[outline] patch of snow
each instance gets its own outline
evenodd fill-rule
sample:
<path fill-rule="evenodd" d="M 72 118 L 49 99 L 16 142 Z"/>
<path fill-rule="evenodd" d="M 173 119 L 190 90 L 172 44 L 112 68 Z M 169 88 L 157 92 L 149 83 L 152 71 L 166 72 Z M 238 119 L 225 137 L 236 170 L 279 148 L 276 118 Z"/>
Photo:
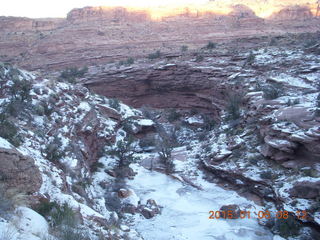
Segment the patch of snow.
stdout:
<path fill-rule="evenodd" d="M 313 89 L 315 90 L 315 88 L 311 85 L 305 82 L 303 79 L 291 76 L 287 74 L 283 73 L 275 77 L 270 78 L 272 79 L 272 80 L 279 83 L 283 83 L 290 86 L 302 88 Z"/>
<path fill-rule="evenodd" d="M 91 107 L 88 102 L 81 102 L 78 107 L 80 109 L 86 112 L 89 112 L 91 109 Z"/>
<path fill-rule="evenodd" d="M 204 122 L 202 118 L 201 117 L 194 116 L 186 118 L 186 122 L 189 124 L 203 124 Z"/>
<path fill-rule="evenodd" d="M 154 124 L 155 123 L 151 120 L 149 119 L 140 119 L 136 121 L 138 122 L 137 123 L 141 126 L 153 126 Z"/>
<path fill-rule="evenodd" d="M 26 233 L 32 234 L 38 237 L 42 237 L 47 235 L 48 234 L 49 226 L 46 220 L 40 215 L 36 212 L 29 208 L 25 207 L 18 207 L 15 211 L 15 215 L 13 221 L 18 229 L 23 232 Z"/>
<path fill-rule="evenodd" d="M 3 148 L 8 149 L 12 149 L 12 145 L 5 139 L 1 137 L 0 138 L 0 147 Z"/>
<path fill-rule="evenodd" d="M 272 234 L 259 225 L 256 219 L 227 220 L 219 219 L 209 219 L 209 211 L 218 211 L 223 205 L 230 204 L 238 204 L 240 208 L 250 211 L 261 209 L 252 202 L 239 196 L 236 192 L 225 190 L 211 183 L 206 182 L 200 175 L 196 183 L 204 189 L 203 191 L 185 185 L 179 181 L 157 172 L 147 170 L 135 164 L 130 166 L 138 173 L 132 181 L 128 181 L 130 188 L 134 189 L 143 202 L 149 199 L 154 199 L 159 205 L 163 207 L 161 214 L 151 219 L 146 219 L 141 216 L 135 215 L 135 226 L 142 236 L 146 239 L 160 240 L 165 239 L 170 240 L 177 239 L 181 240 L 194 239 L 208 240 L 211 239 L 235 239 L 244 240 L 257 239 L 272 240 Z"/>

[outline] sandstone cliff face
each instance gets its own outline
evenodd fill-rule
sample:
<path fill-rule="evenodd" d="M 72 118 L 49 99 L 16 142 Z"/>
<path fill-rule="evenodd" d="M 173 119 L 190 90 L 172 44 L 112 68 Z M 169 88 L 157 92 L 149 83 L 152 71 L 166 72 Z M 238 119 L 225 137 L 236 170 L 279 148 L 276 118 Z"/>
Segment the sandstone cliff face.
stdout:
<path fill-rule="evenodd" d="M 218 116 L 226 96 L 227 88 L 219 77 L 228 76 L 228 73 L 223 71 L 222 68 L 198 67 L 193 67 L 189 65 L 166 64 L 153 68 L 129 68 L 112 72 L 108 71 L 89 76 L 84 84 L 96 93 L 113 98 L 118 98 L 126 103 L 135 107 L 149 106 L 162 109 L 169 108 L 185 109 L 189 110 L 193 108 Z"/>
<path fill-rule="evenodd" d="M 241 37 L 267 35 L 288 32 L 315 31 L 319 30 L 319 20 L 311 19 L 305 22 L 296 19 L 294 23 L 287 21 L 282 24 L 269 22 L 257 17 L 249 8 L 239 5 L 229 16 L 208 14 L 196 16 L 179 16 L 165 19 L 161 21 L 150 21 L 148 13 L 143 12 L 131 11 L 121 8 L 94 8 L 90 7 L 72 10 L 66 19 L 41 19 L 37 20 L 24 18 L 0 18 L 0 61 L 15 63 L 30 70 L 40 69 L 61 69 L 71 66 L 82 66 L 122 60 L 132 57 L 136 58 L 143 57 L 157 50 L 170 54 L 180 54 L 181 45 L 188 45 L 190 49 L 196 49 L 204 46 L 209 41 L 224 41 Z M 302 15 L 297 14 L 297 18 Z"/>
<path fill-rule="evenodd" d="M 271 19 L 280 21 L 283 20 L 307 20 L 313 17 L 313 15 L 309 7 L 305 6 L 295 5 L 297 6 L 293 6 L 287 7 L 274 14 L 270 17 Z"/>
<path fill-rule="evenodd" d="M 117 23 L 122 22 L 129 22 L 127 23 L 136 22 L 142 22 L 150 20 L 150 15 L 145 11 L 132 11 L 125 9 L 127 8 L 119 7 L 114 8 L 108 7 L 86 7 L 79 9 L 75 9 L 68 13 L 67 17 L 67 21 L 73 22 L 92 21 L 98 20 L 108 22 L 113 22 Z"/>
<path fill-rule="evenodd" d="M 55 29 L 61 25 L 59 24 L 62 24 L 64 20 L 62 19 L 32 19 L 28 18 L 12 17 L 0 17 L 0 27 L 2 32 L 16 32 L 27 31 L 25 32 L 34 31 L 49 31 Z"/>

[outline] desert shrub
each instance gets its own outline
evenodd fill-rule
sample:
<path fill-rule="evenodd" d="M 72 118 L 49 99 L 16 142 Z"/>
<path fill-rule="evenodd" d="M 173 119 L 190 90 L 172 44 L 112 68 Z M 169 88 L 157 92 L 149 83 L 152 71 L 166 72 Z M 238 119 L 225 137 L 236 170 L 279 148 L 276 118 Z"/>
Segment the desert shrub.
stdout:
<path fill-rule="evenodd" d="M 290 99 L 289 99 L 286 104 L 288 106 L 292 106 L 296 105 L 300 103 L 300 100 L 298 99 L 294 99 L 293 101 Z"/>
<path fill-rule="evenodd" d="M 184 45 L 182 46 L 181 47 L 181 52 L 185 52 L 188 51 L 188 46 Z"/>
<path fill-rule="evenodd" d="M 134 62 L 134 58 L 130 57 L 126 60 L 126 64 L 128 65 L 132 65 Z"/>
<path fill-rule="evenodd" d="M 6 195 L 4 190 L 0 186 L 0 217 L 6 217 L 11 210 L 13 210 L 13 203 Z"/>
<path fill-rule="evenodd" d="M 268 170 L 270 171 L 265 171 L 260 173 L 260 177 L 263 179 L 272 179 L 273 178 L 273 174 L 272 171 Z"/>
<path fill-rule="evenodd" d="M 158 144 L 157 149 L 158 147 L 158 153 L 160 160 L 165 166 L 165 170 L 167 174 L 173 173 L 175 168 L 171 154 L 172 153 L 172 149 L 171 144 L 167 141 L 163 139 L 161 139 Z"/>
<path fill-rule="evenodd" d="M 208 132 L 202 131 L 204 132 L 200 132 L 198 136 L 199 141 L 203 141 L 206 140 L 208 134 L 206 133 Z"/>
<path fill-rule="evenodd" d="M 242 104 L 243 99 L 242 94 L 236 93 L 238 94 L 235 94 L 229 95 L 228 100 L 227 109 L 226 107 L 227 113 L 227 120 L 235 120 L 239 119 L 241 115 L 240 108 L 240 107 Z"/>
<path fill-rule="evenodd" d="M 198 62 L 202 62 L 204 59 L 205 58 L 201 55 L 199 53 L 196 57 L 195 61 Z"/>
<path fill-rule="evenodd" d="M 156 59 L 161 57 L 161 53 L 160 50 L 155 51 L 157 52 L 151 53 L 148 55 L 148 59 L 152 59 L 150 60 Z"/>
<path fill-rule="evenodd" d="M 316 99 L 316 107 L 319 108 L 320 108 L 320 93 L 319 93 Z"/>
<path fill-rule="evenodd" d="M 303 172 L 305 176 L 314 177 L 314 178 L 318 177 L 318 171 L 316 169 L 308 168 L 306 169 L 302 169 L 302 173 Z"/>
<path fill-rule="evenodd" d="M 72 228 L 67 226 L 67 227 L 64 226 L 59 228 L 59 236 L 61 240 L 87 240 L 91 239 L 87 236 L 86 232 L 82 231 L 78 228 Z"/>
<path fill-rule="evenodd" d="M 249 163 L 253 165 L 257 165 L 258 161 L 257 158 L 253 157 L 251 158 L 249 158 Z"/>
<path fill-rule="evenodd" d="M 54 111 L 54 107 L 50 106 L 46 103 L 42 103 L 44 104 L 42 105 L 44 110 L 44 114 L 49 118 Z"/>
<path fill-rule="evenodd" d="M 128 66 L 133 64 L 134 63 L 134 59 L 131 57 L 129 57 L 129 59 L 128 57 L 126 61 L 123 61 L 125 60 L 119 61 L 119 65 L 121 66 L 124 65 Z"/>
<path fill-rule="evenodd" d="M 115 99 L 109 99 L 109 106 L 114 109 L 118 111 L 120 111 L 121 105 L 120 107 L 120 102 L 119 100 L 114 98 Z"/>
<path fill-rule="evenodd" d="M 195 115 L 199 113 L 198 109 L 194 108 L 192 108 L 190 112 L 191 115 Z"/>
<path fill-rule="evenodd" d="M 51 202 L 44 200 L 46 201 L 41 201 L 38 205 L 34 207 L 34 210 L 44 217 L 48 220 L 52 221 L 53 226 L 58 226 L 62 224 L 64 224 L 70 226 L 75 226 L 77 221 L 76 220 L 76 216 L 73 210 L 69 207 L 67 203 L 65 203 L 61 206 L 56 202 Z"/>
<path fill-rule="evenodd" d="M 313 39 L 308 39 L 304 44 L 304 46 L 305 48 L 309 48 L 314 46 L 318 44 L 319 43 L 316 39 L 312 38 Z"/>
<path fill-rule="evenodd" d="M 33 108 L 34 113 L 39 116 L 43 116 L 44 114 L 44 107 L 40 104 L 36 104 L 38 105 L 34 105 Z"/>
<path fill-rule="evenodd" d="M 48 215 L 51 213 L 52 209 L 57 208 L 60 206 L 55 202 L 51 202 L 44 200 L 42 201 L 32 209 L 35 209 L 33 210 L 37 212 L 44 217 L 50 216 Z"/>
<path fill-rule="evenodd" d="M 181 117 L 181 114 L 179 113 L 174 109 L 170 109 L 168 113 L 168 114 L 167 118 L 169 122 L 173 122 L 177 120 Z"/>
<path fill-rule="evenodd" d="M 265 99 L 270 100 L 275 99 L 281 96 L 283 92 L 283 89 L 281 85 L 279 84 L 269 84 L 262 87 L 262 92 L 263 90 L 264 95 L 263 95 Z"/>
<path fill-rule="evenodd" d="M 277 39 L 273 37 L 272 37 L 269 43 L 269 46 L 276 46 L 277 44 Z"/>
<path fill-rule="evenodd" d="M 212 49 L 216 48 L 216 43 L 214 43 L 211 41 L 210 40 L 206 46 L 207 49 Z"/>
<path fill-rule="evenodd" d="M 129 118 L 126 118 L 123 122 L 122 120 L 122 124 L 123 130 L 130 134 L 134 134 L 135 132 L 134 133 L 135 129 L 139 126 L 138 125 L 130 116 Z"/>
<path fill-rule="evenodd" d="M 60 138 L 56 137 L 46 146 L 46 147 L 44 151 L 45 154 L 47 159 L 52 162 L 58 162 L 61 158 L 65 156 L 65 152 L 61 150 L 62 143 Z"/>
<path fill-rule="evenodd" d="M 19 78 L 15 78 L 11 81 L 13 81 L 13 83 L 9 90 L 9 93 L 11 97 L 11 99 L 16 100 L 23 102 L 26 100 L 30 100 L 30 90 L 32 89 L 32 85 L 30 81 L 24 80 L 26 79 L 20 80 Z"/>
<path fill-rule="evenodd" d="M 209 131 L 213 130 L 216 124 L 216 121 L 209 116 L 204 114 L 202 116 L 204 123 L 204 129 L 208 131 Z"/>
<path fill-rule="evenodd" d="M 21 74 L 20 70 L 19 70 L 15 68 L 10 66 L 10 64 L 5 64 L 7 63 L 3 64 L 7 67 L 8 67 L 9 71 L 8 71 L 7 75 L 9 79 L 19 79 L 19 77 Z"/>
<path fill-rule="evenodd" d="M 81 69 L 75 68 L 77 67 L 71 67 L 73 68 L 68 68 L 61 72 L 60 77 L 60 79 L 65 80 L 66 80 L 71 83 L 74 83 L 77 78 L 80 78 L 84 76 L 84 74 L 88 72 L 88 68 L 86 67 L 85 67 Z"/>
<path fill-rule="evenodd" d="M 90 171 L 93 172 L 97 172 L 99 168 L 104 168 L 104 164 L 100 162 L 97 162 L 93 163 L 90 167 Z"/>
<path fill-rule="evenodd" d="M 4 113 L 0 113 L 0 136 L 5 139 L 6 139 L 12 144 L 17 147 L 21 145 L 23 140 L 20 134 L 19 133 L 19 128 L 14 125 L 7 117 Z"/>
<path fill-rule="evenodd" d="M 150 136 L 148 137 L 146 137 L 142 139 L 139 141 L 139 145 L 141 148 L 145 148 L 155 146 L 156 144 L 154 137 Z"/>
<path fill-rule="evenodd" d="M 62 206 L 59 206 L 55 207 L 54 211 L 51 211 L 50 215 L 52 218 L 54 225 L 58 225 L 65 224 L 69 226 L 74 226 L 76 223 L 76 217 L 74 211 L 66 203 Z"/>
<path fill-rule="evenodd" d="M 299 233 L 301 227 L 299 223 L 291 216 L 289 216 L 288 219 L 276 219 L 275 224 L 273 230 L 280 235 L 280 236 L 285 238 L 297 236 Z"/>
<path fill-rule="evenodd" d="M 254 63 L 255 59 L 255 54 L 254 56 L 253 52 L 250 52 L 250 53 L 245 62 L 244 66 L 248 65 L 252 65 Z"/>
<path fill-rule="evenodd" d="M 25 102 L 23 102 L 17 99 L 11 99 L 11 101 L 6 103 L 3 107 L 4 110 L 3 111 L 9 115 L 13 117 L 18 117 L 23 111 L 29 107 L 29 105 Z"/>

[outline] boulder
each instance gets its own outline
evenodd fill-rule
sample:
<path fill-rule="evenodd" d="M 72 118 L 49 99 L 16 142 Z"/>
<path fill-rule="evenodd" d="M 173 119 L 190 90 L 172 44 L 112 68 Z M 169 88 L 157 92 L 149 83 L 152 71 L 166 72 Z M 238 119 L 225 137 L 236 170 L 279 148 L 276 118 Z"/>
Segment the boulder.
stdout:
<path fill-rule="evenodd" d="M 232 205 L 225 205 L 221 207 L 219 211 L 224 212 L 226 212 L 231 211 L 232 213 L 232 219 L 236 219 L 240 217 L 240 211 L 241 211 L 238 205 L 234 204 L 230 204 Z M 224 215 L 224 214 L 221 214 L 222 218 Z M 227 214 L 225 214 L 226 218 L 227 218 Z"/>
<path fill-rule="evenodd" d="M 145 205 L 140 205 L 138 209 L 141 214 L 147 219 L 153 218 L 155 215 L 160 214 L 161 211 L 159 206 L 157 205 L 156 201 L 152 199 L 148 199 Z"/>
<path fill-rule="evenodd" d="M 10 149 L 0 148 L 0 178 L 4 184 L 5 190 L 11 189 L 15 189 L 19 193 L 24 193 L 28 195 L 38 192 L 42 184 L 42 178 L 40 172 L 33 159 L 29 157 L 23 155 L 15 149 Z"/>
<path fill-rule="evenodd" d="M 140 211 L 143 216 L 147 219 L 149 219 L 153 218 L 156 214 L 152 209 L 145 207 L 143 207 Z"/>
<path fill-rule="evenodd" d="M 130 190 L 126 189 L 120 189 L 118 192 L 118 197 L 121 198 L 126 198 L 132 195 L 132 192 Z"/>
<path fill-rule="evenodd" d="M 315 199 L 320 197 L 320 181 L 314 182 L 302 181 L 304 182 L 300 182 L 296 183 L 290 191 L 290 196 L 292 197 L 308 199 Z"/>

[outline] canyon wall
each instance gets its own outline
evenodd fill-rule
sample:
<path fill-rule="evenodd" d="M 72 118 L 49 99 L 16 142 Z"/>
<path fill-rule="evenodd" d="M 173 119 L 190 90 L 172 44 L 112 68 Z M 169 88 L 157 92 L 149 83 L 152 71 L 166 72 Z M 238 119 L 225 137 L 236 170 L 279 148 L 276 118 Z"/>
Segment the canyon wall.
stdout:
<path fill-rule="evenodd" d="M 121 8 L 86 7 L 86 8 L 72 10 L 65 19 L 36 19 L 5 17 L 0 17 L 0 61 L 15 63 L 29 70 L 42 69 L 61 69 L 71 66 L 83 66 L 122 60 L 132 57 L 137 58 L 145 57 L 156 50 L 169 54 L 179 54 L 182 45 L 188 45 L 190 49 L 195 50 L 201 48 L 210 41 L 219 42 L 227 41 L 241 37 L 278 35 L 289 32 L 314 32 L 319 30 L 319 19 L 311 18 L 311 11 L 303 7 L 295 7 L 291 10 L 285 9 L 274 16 L 274 20 L 267 20 L 257 17 L 251 9 L 242 5 L 236 5 L 230 15 L 208 14 L 200 14 L 196 16 L 190 16 L 182 15 L 165 18 L 161 21 L 151 21 L 148 13 L 144 11 L 131 11 Z"/>

